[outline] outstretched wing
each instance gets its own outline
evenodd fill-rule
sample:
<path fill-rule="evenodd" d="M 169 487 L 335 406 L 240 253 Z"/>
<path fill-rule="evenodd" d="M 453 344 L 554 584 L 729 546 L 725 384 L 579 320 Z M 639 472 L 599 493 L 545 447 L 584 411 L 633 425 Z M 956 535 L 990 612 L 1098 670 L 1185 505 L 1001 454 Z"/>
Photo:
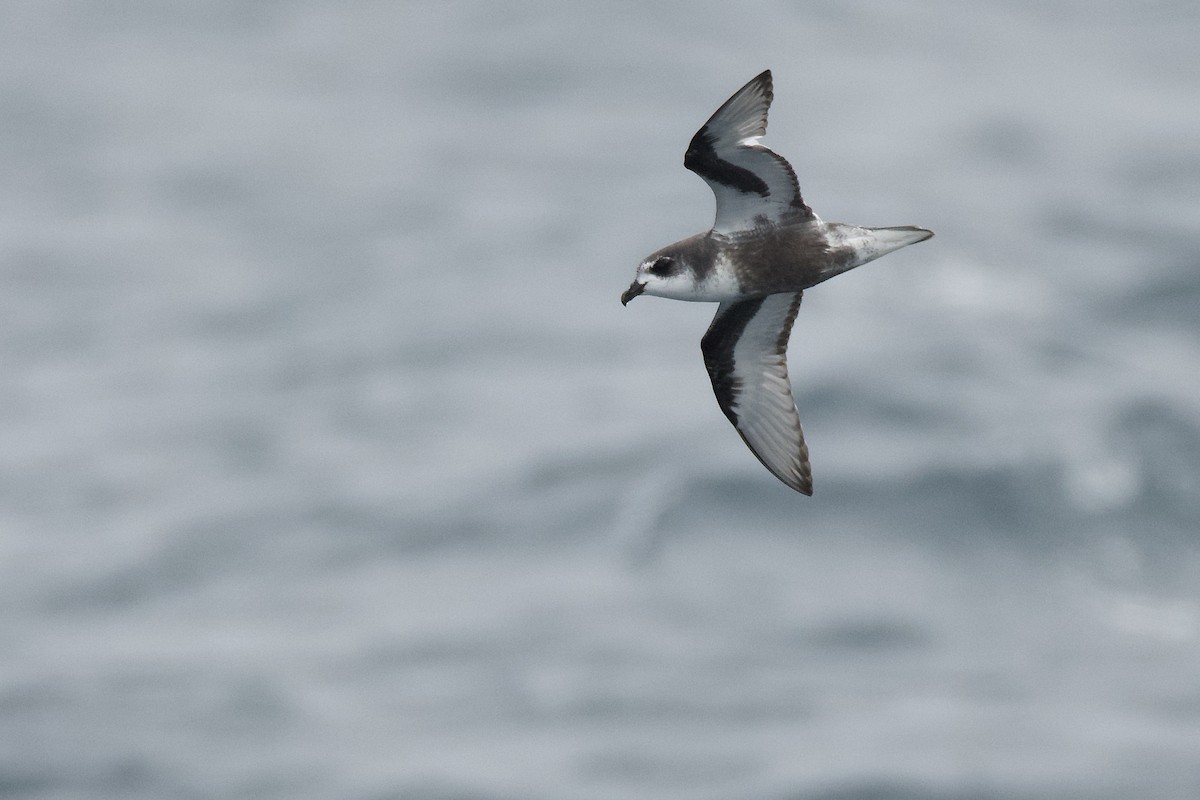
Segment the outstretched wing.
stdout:
<path fill-rule="evenodd" d="M 702 340 L 701 347 L 716 397 L 721 408 L 751 450 L 774 475 L 790 487 L 807 495 L 812 495 L 811 467 L 787 372 L 786 350 L 790 333 L 802 299 L 802 292 L 776 294 L 745 300 L 721 303 L 714 319 Z"/>
<path fill-rule="evenodd" d="M 771 73 L 767 69 L 728 99 L 694 136 L 685 154 L 684 166 L 706 180 L 716 196 L 716 216 L 713 230 L 720 234 L 731 235 L 752 229 L 763 220 L 773 223 L 803 221 L 813 218 L 813 212 L 803 201 L 796 175 L 787 160 L 757 142 L 765 134 L 769 107 L 773 98 Z"/>

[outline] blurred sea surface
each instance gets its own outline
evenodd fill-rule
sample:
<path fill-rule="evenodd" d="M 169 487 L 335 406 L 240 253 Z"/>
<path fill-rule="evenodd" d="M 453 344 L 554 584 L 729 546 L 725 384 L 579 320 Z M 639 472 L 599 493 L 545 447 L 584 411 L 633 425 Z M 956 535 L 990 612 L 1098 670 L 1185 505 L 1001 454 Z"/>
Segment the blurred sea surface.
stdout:
<path fill-rule="evenodd" d="M 1194 2 L 634 3 L 0 2 L 0 798 L 276 798 L 825 800 L 1194 798 L 1200 796 L 1200 145 L 1200 8 Z M 776 79 L 768 144 L 794 164 L 808 202 L 826 219 L 873 225 L 922 224 L 938 236 L 809 291 L 791 341 L 791 378 L 812 451 L 817 495 L 803 499 L 774 480 L 744 447 L 715 404 L 697 347 L 714 308 L 649 298 L 618 304 L 641 256 L 711 224 L 711 192 L 680 164 L 688 138 L 730 93 L 768 66 Z"/>

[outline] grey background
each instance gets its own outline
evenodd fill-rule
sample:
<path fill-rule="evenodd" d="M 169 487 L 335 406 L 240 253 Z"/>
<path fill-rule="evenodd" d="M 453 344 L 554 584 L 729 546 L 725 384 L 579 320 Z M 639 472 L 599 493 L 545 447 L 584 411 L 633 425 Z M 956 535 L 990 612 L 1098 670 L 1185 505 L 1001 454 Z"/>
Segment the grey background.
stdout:
<path fill-rule="evenodd" d="M 15 798 L 412 798 L 434 800 L 689 798 L 1193 798 L 1200 795 L 1200 15 L 1194 2 L 685 3 L 51 2 L 0 3 L 0 796 Z M 711 193 L 680 165 L 688 137 L 728 95 L 767 66 L 776 74 L 769 144 L 793 161 L 808 201 L 826 220 L 929 226 L 938 236 L 810 291 L 792 338 L 791 374 L 814 458 L 816 497 L 791 494 L 753 460 L 714 403 L 697 347 L 713 307 L 643 298 L 623 310 L 617 299 L 642 255 L 711 224 Z"/>

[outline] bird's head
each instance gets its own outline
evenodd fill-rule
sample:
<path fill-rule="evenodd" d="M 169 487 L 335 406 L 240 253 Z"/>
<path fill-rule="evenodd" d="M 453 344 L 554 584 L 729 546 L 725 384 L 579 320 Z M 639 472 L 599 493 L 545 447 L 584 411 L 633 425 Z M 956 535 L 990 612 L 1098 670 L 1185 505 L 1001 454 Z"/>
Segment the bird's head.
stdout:
<path fill-rule="evenodd" d="M 645 258 L 638 266 L 634 281 L 621 297 L 622 305 L 626 304 L 635 297 L 642 294 L 677 299 L 691 299 L 696 292 L 695 267 L 690 262 L 690 255 L 683 250 L 672 246 L 656 252 Z"/>

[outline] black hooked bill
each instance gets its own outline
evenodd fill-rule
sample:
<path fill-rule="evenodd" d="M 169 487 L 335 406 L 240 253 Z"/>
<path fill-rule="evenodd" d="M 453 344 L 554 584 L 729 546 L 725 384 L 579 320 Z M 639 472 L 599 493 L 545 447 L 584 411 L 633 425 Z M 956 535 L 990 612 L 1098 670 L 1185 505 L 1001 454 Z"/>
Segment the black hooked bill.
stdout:
<path fill-rule="evenodd" d="M 623 306 L 635 297 L 643 293 L 645 289 L 645 283 L 640 283 L 635 280 L 628 289 L 622 294 L 620 299 Z"/>

